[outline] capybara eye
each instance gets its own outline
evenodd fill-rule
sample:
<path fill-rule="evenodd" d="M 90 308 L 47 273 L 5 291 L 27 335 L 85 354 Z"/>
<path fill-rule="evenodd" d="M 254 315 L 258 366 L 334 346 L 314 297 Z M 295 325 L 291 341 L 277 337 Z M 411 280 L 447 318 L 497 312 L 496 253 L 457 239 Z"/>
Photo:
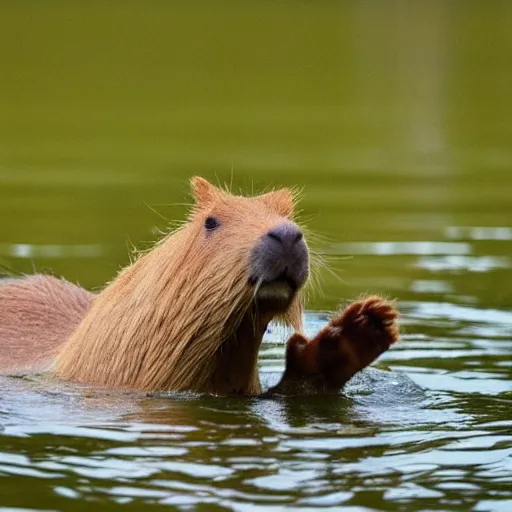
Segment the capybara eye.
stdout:
<path fill-rule="evenodd" d="M 212 231 L 216 229 L 219 225 L 219 221 L 214 217 L 213 217 L 210 216 L 206 218 L 204 225 L 206 230 L 208 231 Z"/>

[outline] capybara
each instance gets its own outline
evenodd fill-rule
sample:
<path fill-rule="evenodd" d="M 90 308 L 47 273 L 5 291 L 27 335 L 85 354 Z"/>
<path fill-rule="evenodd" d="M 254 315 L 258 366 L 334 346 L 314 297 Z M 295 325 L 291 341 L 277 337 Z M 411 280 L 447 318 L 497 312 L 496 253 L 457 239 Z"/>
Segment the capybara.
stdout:
<path fill-rule="evenodd" d="M 290 189 L 281 189 L 253 197 L 235 196 L 214 186 L 202 178 L 194 177 L 191 181 L 195 204 L 186 223 L 165 237 L 149 251 L 142 254 L 97 295 L 63 280 L 48 275 L 36 275 L 0 281 L 0 371 L 7 373 L 47 372 L 61 378 L 97 386 L 155 391 L 193 391 L 220 394 L 259 394 L 261 390 L 257 366 L 258 351 L 267 325 L 276 317 L 297 330 L 287 342 L 286 367 L 281 381 L 269 393 L 303 393 L 336 392 L 356 373 L 371 363 L 398 339 L 397 313 L 393 305 L 380 297 L 369 297 L 353 303 L 339 313 L 311 341 L 300 333 L 303 309 L 302 291 L 309 274 L 309 253 L 302 231 L 293 220 L 294 198 Z"/>

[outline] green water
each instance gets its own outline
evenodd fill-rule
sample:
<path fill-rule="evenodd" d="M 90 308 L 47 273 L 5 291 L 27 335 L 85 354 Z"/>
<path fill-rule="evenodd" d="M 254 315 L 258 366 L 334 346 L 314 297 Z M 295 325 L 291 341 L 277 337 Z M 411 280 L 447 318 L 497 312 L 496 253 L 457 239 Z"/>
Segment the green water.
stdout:
<path fill-rule="evenodd" d="M 372 368 L 353 381 L 340 396 L 269 400 L 204 397 L 148 397 L 119 393 L 99 393 L 40 379 L 0 379 L 0 510 L 68 510 L 113 509 L 254 510 L 512 510 L 512 94 L 512 2 L 335 2 L 329 1 L 191 2 L 76 2 L 4 0 L 0 4 L 0 262 L 16 271 L 50 270 L 92 289 L 100 288 L 129 258 L 129 247 L 156 240 L 156 229 L 185 216 L 189 177 L 195 173 L 249 192 L 283 184 L 303 188 L 301 208 L 313 237 L 309 243 L 328 260 L 331 272 L 324 271 L 308 305 L 307 329 L 314 333 L 338 305 L 368 290 L 396 297 L 402 313 L 403 340 Z M 265 382 L 272 382 L 283 369 L 283 333 L 271 330 L 261 350 L 261 368 Z"/>

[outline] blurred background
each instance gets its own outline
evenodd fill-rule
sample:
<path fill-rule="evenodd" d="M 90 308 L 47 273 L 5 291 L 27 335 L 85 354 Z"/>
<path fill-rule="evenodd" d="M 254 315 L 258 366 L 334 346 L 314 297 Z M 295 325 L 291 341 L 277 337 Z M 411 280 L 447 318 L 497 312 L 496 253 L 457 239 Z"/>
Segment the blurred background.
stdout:
<path fill-rule="evenodd" d="M 402 340 L 335 396 L 274 400 L 210 397 L 149 397 L 87 391 L 36 376 L 0 379 L 0 510 L 30 510 L 111 510 L 117 504 L 145 511 L 152 505 L 188 510 L 282 511 L 347 505 L 350 510 L 439 510 L 512 511 L 512 424 L 510 420 L 512 371 L 512 1 L 258 0 L 144 0 L 0 0 L 0 271 L 27 272 L 48 270 L 98 291 L 128 261 L 132 246 L 147 247 L 170 222 L 184 219 L 189 198 L 188 179 L 197 174 L 249 193 L 280 186 L 302 188 L 301 216 L 313 234 L 309 245 L 329 263 L 307 305 L 306 328 L 312 335 L 327 321 L 324 313 L 364 292 L 382 293 L 400 300 Z M 259 364 L 264 383 L 278 377 L 284 369 L 284 334 L 271 328 L 261 346 Z"/>
<path fill-rule="evenodd" d="M 197 174 L 248 192 L 285 184 L 303 188 L 302 213 L 315 237 L 310 244 L 328 260 L 333 273 L 322 272 L 322 289 L 312 296 L 310 309 L 332 309 L 342 300 L 366 291 L 382 292 L 406 300 L 419 294 L 426 299 L 450 296 L 453 301 L 480 301 L 497 306 L 509 304 L 511 231 L 512 99 L 512 3 L 506 2 L 261 1 L 92 1 L 86 2 L 3 0 L 0 5 L 0 261 L 17 272 L 47 269 L 90 288 L 99 288 L 129 261 L 129 248 L 157 239 L 156 230 L 185 217 L 189 176 Z"/>

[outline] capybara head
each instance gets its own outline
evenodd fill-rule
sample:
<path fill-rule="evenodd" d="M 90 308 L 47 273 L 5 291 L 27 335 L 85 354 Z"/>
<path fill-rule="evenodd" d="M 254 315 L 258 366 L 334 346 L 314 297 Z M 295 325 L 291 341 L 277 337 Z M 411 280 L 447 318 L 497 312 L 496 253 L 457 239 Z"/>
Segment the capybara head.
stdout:
<path fill-rule="evenodd" d="M 215 187 L 203 179 L 198 177 L 191 179 L 196 203 L 191 219 L 191 225 L 201 226 L 201 232 L 198 237 L 201 247 L 201 264 L 210 270 L 211 278 L 204 282 L 205 287 L 214 281 L 215 274 L 224 274 L 235 273 L 246 288 L 245 298 L 250 296 L 261 312 L 269 317 L 286 312 L 306 281 L 309 273 L 309 261 L 308 250 L 301 230 L 293 221 L 293 197 L 290 190 L 283 189 L 254 197 L 233 196 Z"/>

